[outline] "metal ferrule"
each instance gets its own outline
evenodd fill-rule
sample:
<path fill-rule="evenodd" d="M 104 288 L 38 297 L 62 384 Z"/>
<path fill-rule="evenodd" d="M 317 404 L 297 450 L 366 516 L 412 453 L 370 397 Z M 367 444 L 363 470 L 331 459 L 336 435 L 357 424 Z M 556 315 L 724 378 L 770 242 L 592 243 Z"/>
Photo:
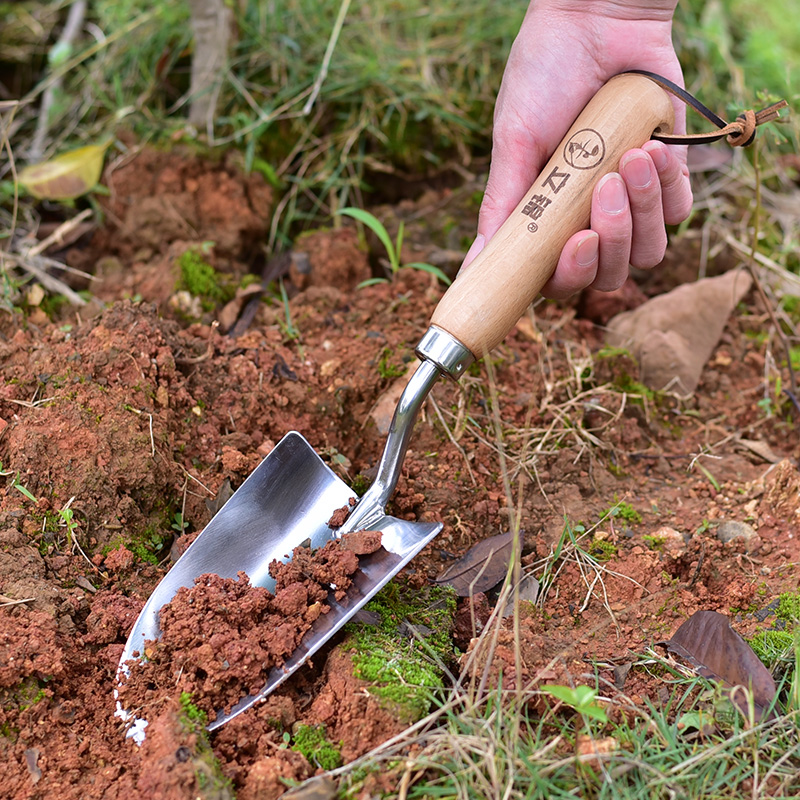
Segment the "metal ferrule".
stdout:
<path fill-rule="evenodd" d="M 444 374 L 456 380 L 460 378 L 466 370 L 476 359 L 472 352 L 456 338 L 442 329 L 435 326 L 430 326 L 415 349 L 417 356 L 424 361 L 428 361 L 432 363 Z"/>

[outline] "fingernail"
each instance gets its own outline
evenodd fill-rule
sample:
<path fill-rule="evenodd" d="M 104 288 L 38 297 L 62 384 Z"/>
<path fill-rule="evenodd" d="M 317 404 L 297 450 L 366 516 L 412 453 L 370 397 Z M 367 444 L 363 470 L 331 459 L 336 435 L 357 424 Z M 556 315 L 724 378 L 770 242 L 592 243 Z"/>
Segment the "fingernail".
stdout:
<path fill-rule="evenodd" d="M 665 169 L 667 165 L 668 157 L 666 147 L 663 143 L 655 141 L 650 141 L 643 148 L 649 154 L 655 165 L 657 170 L 661 171 Z"/>
<path fill-rule="evenodd" d="M 627 194 L 625 186 L 620 176 L 615 173 L 611 173 L 603 178 L 598 189 L 600 205 L 603 211 L 610 214 L 619 214 L 625 209 L 627 201 Z"/>
<path fill-rule="evenodd" d="M 461 269 L 466 269 L 476 256 L 481 252 L 485 245 L 485 237 L 482 233 L 477 235 L 464 258 Z"/>
<path fill-rule="evenodd" d="M 623 160 L 623 168 L 625 173 L 626 179 L 635 186 L 639 188 L 644 188 L 651 184 L 652 178 L 652 172 L 649 157 L 641 155 L 630 156 Z"/>
<path fill-rule="evenodd" d="M 599 236 L 595 233 L 588 236 L 579 243 L 576 249 L 576 261 L 580 266 L 587 267 L 595 263 L 597 259 L 599 250 Z"/>

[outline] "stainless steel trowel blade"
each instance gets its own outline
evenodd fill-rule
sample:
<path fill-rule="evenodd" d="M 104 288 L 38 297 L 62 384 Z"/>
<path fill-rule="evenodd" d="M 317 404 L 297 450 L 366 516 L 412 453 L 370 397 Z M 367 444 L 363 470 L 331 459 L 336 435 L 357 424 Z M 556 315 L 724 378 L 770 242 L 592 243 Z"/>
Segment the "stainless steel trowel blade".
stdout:
<path fill-rule="evenodd" d="M 274 581 L 269 574 L 269 564 L 275 559 L 288 561 L 294 548 L 305 543 L 313 548 L 322 547 L 335 533 L 326 525 L 334 511 L 348 504 L 354 493 L 320 458 L 301 434 L 290 431 L 276 446 L 221 509 L 158 585 L 146 603 L 130 634 L 121 658 L 119 672 L 127 675 L 126 663 L 144 650 L 144 642 L 159 637 L 158 613 L 174 596 L 180 587 L 192 587 L 196 578 L 209 572 L 233 579 L 240 570 L 247 574 L 251 583 L 274 591 Z M 220 713 L 208 727 L 212 731 L 265 697 L 294 672 L 439 533 L 442 524 L 414 523 L 383 515 L 369 526 L 382 532 L 382 548 L 376 553 L 358 558 L 360 568 L 341 603 L 329 598 L 330 611 L 318 619 L 304 637 L 299 647 L 280 669 L 272 669 L 265 686 L 258 694 L 244 697 L 227 715 Z M 133 722 L 133 739 L 144 738 L 145 720 L 138 719 Z M 130 722 L 133 715 L 120 708 L 117 714 Z"/>

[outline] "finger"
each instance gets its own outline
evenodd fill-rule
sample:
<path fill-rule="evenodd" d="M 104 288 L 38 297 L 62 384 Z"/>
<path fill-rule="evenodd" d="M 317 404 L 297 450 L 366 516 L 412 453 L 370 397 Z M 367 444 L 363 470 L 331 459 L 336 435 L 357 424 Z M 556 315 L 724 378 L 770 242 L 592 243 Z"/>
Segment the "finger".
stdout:
<path fill-rule="evenodd" d="M 688 168 L 686 164 L 686 147 L 667 146 L 663 142 L 649 141 L 642 148 L 651 158 L 656 168 L 661 186 L 664 221 L 669 225 L 679 224 L 689 217 L 692 207 L 692 192 Z"/>
<path fill-rule="evenodd" d="M 642 149 L 634 149 L 624 154 L 620 163 L 620 172 L 626 184 L 632 219 L 632 236 L 630 254 L 630 264 L 636 267 L 650 269 L 662 261 L 666 250 L 667 241 L 662 204 L 662 192 L 657 170 L 650 156 Z"/>
<path fill-rule="evenodd" d="M 631 211 L 626 186 L 619 173 L 609 173 L 598 182 L 593 194 L 591 218 L 591 227 L 599 236 L 599 263 L 596 279 L 591 286 L 601 291 L 612 291 L 620 287 L 628 277 L 632 229 Z"/>
<path fill-rule="evenodd" d="M 571 296 L 594 282 L 599 264 L 599 237 L 596 232 L 584 230 L 575 234 L 568 240 L 561 253 L 557 267 L 552 277 L 542 289 L 542 295 L 551 299 L 561 299 Z"/>

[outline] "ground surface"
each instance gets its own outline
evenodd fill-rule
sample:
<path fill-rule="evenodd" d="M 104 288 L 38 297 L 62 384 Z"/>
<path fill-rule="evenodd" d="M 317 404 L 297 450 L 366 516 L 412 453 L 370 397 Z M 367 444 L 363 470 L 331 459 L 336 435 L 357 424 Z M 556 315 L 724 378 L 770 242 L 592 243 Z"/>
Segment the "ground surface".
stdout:
<path fill-rule="evenodd" d="M 210 323 L 220 315 L 181 289 L 177 260 L 191 243 L 216 242 L 206 257 L 235 281 L 261 266 L 258 244 L 266 239 L 271 195 L 262 181 L 242 178 L 234 164 L 211 166 L 196 159 L 143 154 L 110 175 L 106 226 L 57 255 L 96 275 L 89 308 L 0 316 L 0 459 L 7 474 L 0 495 L 0 783 L 8 798 L 101 798 L 230 796 L 218 783 L 202 737 L 181 722 L 178 701 L 166 701 L 142 749 L 124 740 L 112 693 L 116 666 L 129 630 L 144 601 L 191 536 L 205 526 L 227 484 L 236 489 L 285 432 L 297 429 L 347 481 L 370 473 L 385 441 L 380 428 L 441 291 L 428 275 L 403 269 L 392 283 L 354 289 L 370 268 L 351 231 L 321 232 L 297 245 L 288 282 L 289 316 L 280 301 L 260 305 L 236 338 Z M 629 358 L 603 355 L 602 323 L 616 311 L 696 276 L 695 239 L 676 241 L 658 277 L 644 278 L 610 309 L 590 300 L 539 305 L 492 355 L 492 374 L 475 369 L 459 385 L 438 384 L 417 425 L 390 511 L 409 520 L 442 520 L 443 531 L 400 579 L 422 587 L 479 540 L 509 530 L 512 523 L 502 477 L 507 474 L 524 539 L 524 563 L 540 575 L 567 522 L 588 529 L 581 547 L 606 559 L 594 563 L 567 557 L 539 610 L 527 607 L 522 621 L 523 675 L 527 681 L 565 682 L 587 672 L 586 658 L 612 663 L 669 636 L 694 610 L 709 609 L 729 614 L 743 636 L 772 624 L 754 613 L 797 584 L 800 540 L 796 430 L 790 420 L 764 413 L 767 316 L 752 293 L 731 317 L 693 398 L 684 402 L 642 393 Z M 240 798 L 278 797 L 286 783 L 312 775 L 317 767 L 284 743 L 298 723 L 323 725 L 348 761 L 401 731 L 405 725 L 353 675 L 348 647 L 338 643 L 271 697 L 209 737 L 214 756 Z M 425 258 L 451 269 L 476 213 L 470 190 L 431 192 L 392 211 L 410 221 L 408 261 Z M 633 669 L 625 687 L 632 697 L 659 702 L 657 687 Z M 510 634 L 497 647 L 495 669 L 512 676 Z M 472 616 L 462 611 L 455 635 L 462 650 L 470 647 Z M 720 541 L 734 522 L 751 538 Z M 502 430 L 505 464 L 500 457 L 496 430 Z"/>

